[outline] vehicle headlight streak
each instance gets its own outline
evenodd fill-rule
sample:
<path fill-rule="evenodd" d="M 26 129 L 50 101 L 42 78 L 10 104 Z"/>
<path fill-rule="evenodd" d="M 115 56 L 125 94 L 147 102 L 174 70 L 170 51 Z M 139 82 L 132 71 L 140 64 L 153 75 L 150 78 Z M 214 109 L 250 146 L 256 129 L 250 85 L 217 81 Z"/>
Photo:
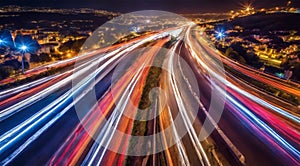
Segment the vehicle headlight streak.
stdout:
<path fill-rule="evenodd" d="M 298 150 L 285 140 L 277 133 L 265 123 L 256 116 L 248 109 L 236 100 L 230 96 L 231 95 L 226 94 L 227 97 L 231 103 L 235 105 L 238 109 L 251 123 L 255 124 L 255 126 L 260 127 L 260 130 L 265 132 L 266 135 L 276 141 L 276 142 L 279 146 L 277 147 L 281 147 L 287 152 L 283 152 L 292 155 L 288 157 L 294 161 L 294 163 L 299 164 L 300 157 L 300 153 Z M 220 77 L 220 76 L 208 67 L 198 56 L 200 56 L 196 52 L 191 41 L 189 37 L 187 37 L 187 45 L 188 45 L 190 49 L 189 50 L 194 59 L 206 70 L 208 71 L 223 84 L 235 90 L 241 94 L 256 102 L 260 103 L 273 109 L 277 112 L 293 120 L 298 123 L 300 122 L 298 117 L 297 117 L 282 110 L 281 109 L 271 105 L 252 95 L 247 92 L 244 91 L 231 83 L 225 79 Z M 201 50 L 197 49 L 199 52 L 200 50 L 201 55 L 207 56 L 205 52 Z M 220 93 L 225 93 L 224 91 L 220 90 Z M 189 27 L 188 34 L 190 34 L 190 29 Z"/>
<path fill-rule="evenodd" d="M 292 156 L 289 156 L 294 162 L 299 164 L 299 161 L 296 161 L 300 159 L 300 152 L 295 148 L 291 145 L 278 134 L 271 128 L 265 123 L 251 112 L 249 109 L 244 106 L 231 96 L 227 94 L 226 96 L 230 101 L 231 103 L 235 105 L 248 120 L 257 125 L 261 127 L 261 129 L 260 130 L 265 132 L 266 133 L 274 139 L 275 138 L 277 144 L 279 144 L 280 145 L 276 147 L 278 148 L 285 147 L 281 150 L 287 149 L 287 150 Z M 226 93 L 222 90 L 220 90 L 221 93 Z M 289 154 L 287 152 L 283 151 L 283 153 Z M 293 156 L 295 156 L 295 159 L 292 157 Z"/>
<path fill-rule="evenodd" d="M 186 110 L 177 85 L 176 80 L 173 76 L 173 74 L 169 74 L 169 79 L 171 82 L 172 89 L 174 90 L 175 98 L 177 102 L 177 104 L 179 108 L 179 112 L 181 115 L 184 123 L 187 129 L 189 129 L 188 132 L 189 136 L 191 139 L 194 146 L 196 151 L 199 158 L 202 163 L 202 165 L 210 165 L 209 159 L 208 158 L 198 138 L 198 136 L 193 128 L 192 123 L 190 120 L 189 116 L 187 114 L 187 110 Z M 174 56 L 175 48 L 177 47 L 174 47 L 171 55 L 170 60 L 168 64 L 168 67 L 171 67 L 171 73 L 174 73 L 174 68 L 173 70 L 174 65 L 170 65 L 174 62 L 171 62 L 175 59 Z"/>
<path fill-rule="evenodd" d="M 222 82 L 227 86 L 231 87 L 232 88 L 253 101 L 264 106 L 268 108 L 270 108 L 274 111 L 300 124 L 300 117 L 294 115 L 290 113 L 283 110 L 282 109 L 267 102 L 258 97 L 251 94 L 239 88 L 226 80 L 225 80 L 218 75 L 213 75 L 215 76 Z M 199 49 L 197 50 L 201 53 L 200 54 L 210 59 L 209 63 L 215 63 L 213 59 L 209 56 L 207 56 L 207 54 L 203 48 L 199 48 L 198 46 Z M 202 65 L 204 65 L 203 67 L 208 71 L 212 71 L 206 64 L 201 61 L 203 60 L 198 59 L 197 54 L 196 56 L 193 56 L 197 61 L 199 63 Z M 202 39 L 199 39 L 204 43 L 206 43 L 206 41 Z M 219 51 L 214 48 L 214 49 L 217 53 Z M 186 39 L 190 42 L 188 43 L 191 43 L 190 39 Z M 214 66 L 218 66 L 216 63 Z M 189 45 L 190 47 L 190 44 Z"/>
<path fill-rule="evenodd" d="M 104 127 L 101 131 L 97 139 L 99 143 L 96 141 L 90 151 L 88 157 L 86 157 L 83 163 L 88 163 L 86 164 L 91 165 L 95 162 L 97 162 L 96 166 L 97 165 L 101 165 L 100 164 L 103 159 L 105 152 L 106 151 L 102 152 L 98 161 L 95 161 L 96 156 L 99 155 L 99 152 L 105 142 L 107 142 L 107 144 L 103 148 L 107 149 L 117 128 L 117 125 L 121 118 L 126 106 L 126 104 L 122 105 L 121 104 L 121 108 L 115 108 L 112 115 L 110 117 Z M 145 64 L 143 64 L 139 69 L 134 77 L 125 90 L 124 93 L 129 93 L 130 95 L 141 76 Z M 124 103 L 128 103 L 130 98 L 129 99 L 127 95 L 122 95 L 120 101 L 124 101 Z"/>
<path fill-rule="evenodd" d="M 52 117 L 52 119 L 32 136 L 21 146 L 14 152 L 8 157 L 4 160 L 2 164 L 7 164 L 10 162 L 22 151 L 41 134 L 52 125 L 64 114 L 69 110 L 65 109 L 59 113 L 58 111 L 65 107 L 69 108 L 68 106 L 72 105 L 71 102 L 73 98 L 76 94 L 80 94 L 93 80 L 96 75 L 103 71 L 103 69 L 118 58 L 137 47 L 157 37 L 164 37 L 164 35 L 158 34 L 160 35 L 155 35 L 137 42 L 132 46 L 127 48 L 120 52 L 121 48 L 109 53 L 101 58 L 95 62 L 94 60 L 91 65 L 98 65 L 100 60 L 101 61 L 107 58 L 110 58 L 105 64 L 98 68 L 98 70 L 91 74 L 81 82 L 75 87 L 75 91 L 70 90 L 58 99 L 53 102 L 42 110 L 37 113 L 30 118 L 14 128 L 7 132 L 3 134 L 0 138 L 0 143 L 1 147 L 0 150 L 0 154 L 4 153 L 7 150 L 11 147 L 17 142 L 20 141 L 35 130 L 39 128 L 39 126 L 46 122 L 50 118 Z M 54 88 L 50 87 L 46 90 L 39 93 L 34 96 L 15 105 L 10 108 L 1 111 L 1 117 L 5 117 L 10 116 L 18 110 L 19 111 L 25 107 L 30 105 L 37 101 L 36 99 L 55 89 L 59 86 L 65 85 L 65 83 L 69 82 L 74 77 L 69 77 L 62 81 L 57 84 L 52 86 L 56 87 Z M 75 74 L 79 75 L 82 74 L 85 70 L 83 70 Z M 119 52 L 115 57 L 114 56 L 117 52 Z M 112 58 L 109 57 L 113 56 Z"/>
<path fill-rule="evenodd" d="M 0 155 L 9 153 L 7 157 L 0 163 L 0 165 L 7 165 L 12 161 L 30 145 L 34 141 L 38 138 L 64 115 L 77 103 L 83 99 L 87 94 L 93 90 L 95 85 L 101 81 L 118 63 L 125 56 L 130 52 L 146 42 L 159 39 L 167 36 L 173 34 L 178 37 L 180 33 L 182 30 L 169 31 L 140 40 L 125 48 L 124 46 L 114 51 L 101 55 L 100 53 L 100 58 L 94 58 L 76 68 L 77 72 L 72 76 L 69 76 L 56 83 L 52 86 L 4 110 L 0 110 L 0 121 L 8 118 L 18 112 L 45 98 L 55 91 L 59 88 L 71 83 L 74 76 L 80 76 L 89 71 L 88 69 L 97 65 L 101 62 L 105 62 L 103 64 L 78 83 L 73 89 L 66 92 L 39 111 L 12 129 L 11 129 L 0 136 Z M 211 66 L 218 66 L 214 59 L 209 57 L 208 52 L 202 47 L 194 47 L 189 37 L 186 38 L 187 45 L 192 56 L 198 64 L 211 74 L 217 79 L 216 83 L 212 83 L 211 86 L 216 88 L 219 92 L 227 97 L 227 103 L 231 109 L 230 111 L 252 131 L 263 141 L 272 145 L 270 148 L 274 148 L 296 165 L 300 164 L 300 151 L 294 147 L 283 137 L 278 134 L 282 133 L 271 128 L 272 125 L 268 124 L 261 115 L 257 115 L 251 106 L 246 106 L 246 101 L 252 101 L 256 103 L 260 106 L 266 107 L 298 124 L 300 123 L 300 118 L 281 109 L 249 93 L 233 84 L 219 75 Z M 107 121 L 104 125 L 97 137 L 97 139 L 100 143 L 95 142 L 85 158 L 83 163 L 89 165 L 100 164 L 106 152 L 114 134 L 121 117 L 127 105 L 125 104 L 116 107 Z M 169 75 L 169 84 L 175 95 L 174 96 L 179 108 L 179 113 L 182 116 L 184 125 L 189 129 L 188 134 L 203 165 L 204 164 L 210 165 L 209 161 L 193 127 L 188 108 L 184 103 L 184 99 L 180 91 L 179 85 L 173 75 Z M 139 63 L 143 65 L 138 68 L 137 74 L 133 75 L 133 79 L 128 81 L 128 86 L 122 90 L 132 95 L 135 86 L 141 75 L 141 71 L 146 63 Z M 53 76 L 13 89 L 17 91 L 23 91 L 29 86 L 33 86 L 51 80 Z M 188 164 L 188 157 L 183 146 L 180 141 L 177 145 L 182 162 Z M 174 57 L 172 54 L 168 62 L 168 67 L 173 74 L 174 72 Z M 98 122 L 89 125 L 89 129 L 96 131 L 99 127 Z M 122 94 L 119 99 L 124 103 L 128 103 L 130 98 Z M 175 139 L 179 140 L 177 128 L 173 127 Z M 232 93 L 228 93 L 223 89 L 224 85 L 229 87 Z M 0 97 L 5 97 L 6 93 L 12 92 L 11 90 L 0 93 Z M 170 109 L 168 106 L 168 111 L 171 121 L 173 121 Z M 175 54 L 175 49 L 178 45 L 178 42 L 171 51 Z M 199 55 L 199 53 L 207 59 L 203 60 Z M 103 146 L 101 146 L 105 140 L 108 143 Z M 12 147 L 16 144 L 22 144 L 18 147 Z M 90 112 L 86 115 L 95 115 Z M 189 27 L 187 34 L 191 33 Z M 67 61 L 71 63 L 74 59 Z M 101 148 L 105 149 L 101 153 Z M 242 100 L 244 97 L 248 100 Z M 84 55 L 89 55 L 89 52 Z"/>
<path fill-rule="evenodd" d="M 86 157 L 85 161 L 89 162 L 94 162 L 97 154 L 101 148 L 100 145 L 107 148 L 112 137 L 111 133 L 119 132 L 113 127 L 113 132 L 110 130 L 106 130 L 99 126 L 105 121 L 105 116 L 102 114 L 108 114 L 109 111 L 113 109 L 114 101 L 117 98 L 112 98 L 112 93 L 109 91 L 106 93 L 98 104 L 98 108 L 102 110 L 95 109 L 88 115 L 82 117 L 82 123 L 85 129 L 92 137 L 96 136 L 95 140 L 99 140 L 95 134 L 96 130 L 101 129 L 100 135 L 99 136 L 104 135 L 105 138 L 108 137 L 107 139 L 100 139 L 99 145 L 95 142 L 89 154 L 91 154 Z M 69 147 L 76 150 L 71 151 L 82 151 L 91 140 L 92 139 L 86 137 L 87 133 L 83 133 L 82 125 L 78 125 L 75 131 L 79 131 L 70 135 L 69 136 L 68 141 L 66 141 L 60 150 L 56 152 L 52 159 L 51 158 L 50 164 L 57 163 L 68 163 L 68 164 L 76 162 L 81 153 L 75 154 L 72 152 L 66 155 L 70 149 Z M 120 82 L 117 82 L 115 86 L 112 87 L 111 92 L 114 89 L 118 89 L 118 94 L 115 95 L 120 96 L 122 92 L 121 100 L 129 95 L 124 94 L 122 89 L 126 88 L 128 90 L 133 88 L 127 85 L 128 83 L 133 84 L 129 82 L 134 82 L 135 79 L 129 79 L 137 76 L 135 70 L 140 70 L 141 66 L 136 66 L 130 69 L 132 70 L 126 72 L 127 74 L 121 78 Z M 115 109 L 120 107 L 118 105 L 114 110 L 112 115 L 111 115 L 114 119 L 109 118 L 109 121 L 104 123 L 104 125 L 110 124 L 106 127 L 112 128 L 115 124 L 119 123 L 121 114 L 119 113 L 113 113 L 120 110 Z M 104 152 L 100 153 L 100 160 L 98 157 L 96 161 L 97 162 L 101 163 Z M 127 105 L 122 103 L 121 109 Z M 94 121 L 88 117 L 96 117 Z M 75 136 L 79 133 L 83 136 L 77 137 L 79 136 Z M 138 60 L 141 62 L 145 59 L 143 58 Z M 92 153 L 96 151 L 96 155 L 92 154 Z M 113 116 L 117 115 L 117 119 Z M 124 134 L 122 132 L 121 138 Z M 102 142 L 105 141 L 106 145 Z M 123 81 L 126 81 L 125 85 Z M 118 135 L 117 138 L 121 137 Z M 83 147 L 80 146 L 83 145 Z"/>

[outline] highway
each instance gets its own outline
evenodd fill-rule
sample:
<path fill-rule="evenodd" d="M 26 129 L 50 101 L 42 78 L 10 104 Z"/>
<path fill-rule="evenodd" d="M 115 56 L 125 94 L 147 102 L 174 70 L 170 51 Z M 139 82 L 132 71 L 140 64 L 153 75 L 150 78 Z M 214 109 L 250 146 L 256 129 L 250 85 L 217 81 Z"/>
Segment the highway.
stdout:
<path fill-rule="evenodd" d="M 201 36 L 196 26 L 192 25 L 184 26 L 155 33 L 123 43 L 102 49 L 84 53 L 77 57 L 27 71 L 26 77 L 54 68 L 73 65 L 73 68 L 68 68 L 57 74 L 17 87 L 0 92 L 0 165 L 186 165 L 300 165 L 300 116 L 282 101 L 275 102 L 269 94 L 263 92 L 241 78 L 228 71 L 224 70 L 224 66 L 234 69 L 256 80 L 299 97 L 300 93 L 299 86 L 290 84 L 267 74 L 259 74 L 253 69 L 228 59 L 220 54 L 208 41 L 205 36 Z M 156 87 L 148 97 L 142 96 L 150 85 Z M 140 108 L 142 102 L 149 100 L 151 105 L 144 110 Z"/>

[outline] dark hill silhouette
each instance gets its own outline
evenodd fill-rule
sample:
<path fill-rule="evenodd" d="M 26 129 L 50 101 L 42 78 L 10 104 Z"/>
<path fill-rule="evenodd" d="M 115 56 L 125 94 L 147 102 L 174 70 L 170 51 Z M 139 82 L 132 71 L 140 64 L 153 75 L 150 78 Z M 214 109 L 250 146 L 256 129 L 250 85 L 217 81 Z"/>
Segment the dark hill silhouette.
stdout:
<path fill-rule="evenodd" d="M 231 21 L 224 23 L 225 26 L 233 27 L 236 26 L 241 26 L 244 28 L 249 30 L 254 29 L 258 29 L 262 31 L 280 31 L 280 30 L 284 31 L 295 30 L 299 32 L 300 30 L 300 24 L 299 22 L 300 18 L 300 14 L 298 13 L 278 13 L 268 14 L 262 13 L 258 13 L 256 14 L 244 17 L 237 18 Z"/>

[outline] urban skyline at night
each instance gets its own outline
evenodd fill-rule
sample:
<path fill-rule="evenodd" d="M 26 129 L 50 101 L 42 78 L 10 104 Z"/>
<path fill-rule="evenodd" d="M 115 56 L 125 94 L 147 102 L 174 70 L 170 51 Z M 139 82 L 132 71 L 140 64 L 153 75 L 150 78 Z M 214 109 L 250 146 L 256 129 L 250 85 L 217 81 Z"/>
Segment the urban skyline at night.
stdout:
<path fill-rule="evenodd" d="M 241 8 L 246 5 L 251 5 L 256 8 L 269 8 L 282 6 L 286 6 L 289 1 L 287 0 L 270 0 L 256 1 L 252 0 L 248 1 L 224 0 L 223 1 L 217 0 L 188 0 L 184 1 L 178 0 L 172 1 L 174 0 L 142 0 L 144 1 L 136 0 L 132 0 L 128 1 L 122 0 L 102 1 L 92 0 L 83 1 L 79 0 L 42 0 L 44 1 L 36 0 L 25 1 L 23 0 L 12 0 L 10 1 L 0 1 L 0 6 L 15 5 L 19 6 L 38 7 L 63 8 L 88 8 L 99 9 L 117 12 L 131 12 L 139 10 L 161 10 L 173 12 L 178 13 L 189 13 L 214 12 L 216 13 L 227 12 L 231 10 L 237 10 Z M 300 7 L 300 2 L 295 0 L 291 0 L 291 5 L 295 7 Z"/>

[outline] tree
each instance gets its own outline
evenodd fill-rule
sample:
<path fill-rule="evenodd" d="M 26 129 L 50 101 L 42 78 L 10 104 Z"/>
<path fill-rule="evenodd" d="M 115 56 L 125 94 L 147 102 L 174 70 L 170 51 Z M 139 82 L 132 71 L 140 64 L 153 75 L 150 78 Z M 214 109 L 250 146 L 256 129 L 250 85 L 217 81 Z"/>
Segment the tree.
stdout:
<path fill-rule="evenodd" d="M 30 59 L 31 62 L 40 62 L 41 61 L 39 56 L 36 54 L 31 54 Z"/>
<path fill-rule="evenodd" d="M 43 53 L 39 55 L 41 61 L 44 62 L 50 62 L 51 60 L 51 59 L 50 55 L 46 53 Z"/>
<path fill-rule="evenodd" d="M 62 44 L 61 45 L 58 49 L 60 50 L 58 51 L 64 52 L 72 50 L 76 52 L 79 52 L 86 39 L 81 39 L 79 40 L 73 41 L 69 41 Z"/>
<path fill-rule="evenodd" d="M 14 73 L 14 68 L 10 66 L 0 66 L 0 78 L 1 80 L 7 78 Z"/>
<path fill-rule="evenodd" d="M 230 58 L 233 59 L 234 59 L 241 63 L 246 63 L 246 60 L 236 51 L 231 47 L 227 48 L 229 49 L 226 49 L 225 55 Z"/>
<path fill-rule="evenodd" d="M 15 70 L 19 70 L 21 67 L 21 63 L 16 59 L 12 59 L 14 60 L 9 60 L 4 62 L 4 66 L 9 66 L 13 68 Z"/>
<path fill-rule="evenodd" d="M 293 74 L 292 79 L 297 80 L 295 81 L 300 81 L 300 62 L 296 62 L 294 65 Z"/>

